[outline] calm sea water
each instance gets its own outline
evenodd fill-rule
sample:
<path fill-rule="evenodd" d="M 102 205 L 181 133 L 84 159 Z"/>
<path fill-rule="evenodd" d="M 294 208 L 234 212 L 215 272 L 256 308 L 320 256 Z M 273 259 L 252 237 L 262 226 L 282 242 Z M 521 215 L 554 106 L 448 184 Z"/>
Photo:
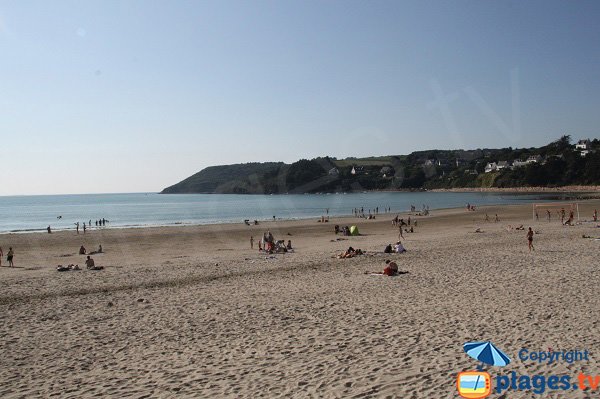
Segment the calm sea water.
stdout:
<path fill-rule="evenodd" d="M 96 220 L 104 218 L 108 220 L 107 228 L 157 226 L 183 224 L 241 223 L 245 219 L 268 220 L 275 216 L 279 219 L 298 219 L 320 217 L 329 209 L 329 215 L 351 215 L 353 208 L 364 208 L 365 213 L 378 207 L 381 213 L 385 207 L 391 207 L 392 212 L 408 211 L 413 204 L 419 209 L 426 204 L 431 210 L 452 207 L 460 207 L 468 203 L 477 205 L 508 204 L 539 201 L 549 199 L 551 195 L 535 194 L 461 193 L 419 192 L 415 193 L 399 192 L 374 193 L 301 195 L 220 195 L 216 194 L 166 195 L 151 193 L 30 196 L 10 196 L 0 197 L 0 232 L 17 232 L 44 231 L 49 224 L 53 230 L 74 229 L 74 222 L 87 223 L 91 220 L 94 229 Z"/>

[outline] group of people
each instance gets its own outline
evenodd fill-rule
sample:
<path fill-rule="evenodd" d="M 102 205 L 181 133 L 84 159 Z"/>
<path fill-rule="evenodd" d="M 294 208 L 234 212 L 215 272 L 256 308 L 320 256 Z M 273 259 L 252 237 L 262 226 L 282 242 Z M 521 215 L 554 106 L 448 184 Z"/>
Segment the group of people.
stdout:
<path fill-rule="evenodd" d="M 12 247 L 9 247 L 9 250 L 6 255 L 7 255 L 6 259 L 8 263 L 8 267 L 14 267 L 14 252 Z M 0 266 L 2 266 L 2 259 L 4 255 L 4 253 L 2 249 L 2 247 L 0 247 Z"/>
<path fill-rule="evenodd" d="M 266 252 L 271 254 L 274 253 L 283 253 L 293 251 L 291 240 L 288 240 L 287 245 L 284 240 L 275 240 L 271 232 L 267 230 L 263 235 L 262 239 L 258 241 L 258 248 L 259 252 L 264 250 Z M 252 250 L 254 247 L 254 239 L 252 235 L 250 238 L 250 246 Z"/>
<path fill-rule="evenodd" d="M 406 250 L 402 244 L 401 241 L 397 241 L 395 245 L 389 244 L 385 247 L 384 252 L 385 253 L 402 253 L 406 252 Z"/>
<path fill-rule="evenodd" d="M 106 226 L 106 223 L 109 223 L 109 220 L 103 218 L 95 221 L 95 226 L 98 227 L 102 227 Z M 83 233 L 85 234 L 88 228 L 92 226 L 92 220 L 90 219 L 86 225 L 86 222 L 83 222 L 82 229 L 83 227 Z M 77 234 L 79 234 L 80 228 L 80 222 L 75 222 L 74 225 L 76 226 L 76 230 Z M 51 233 L 50 228 L 50 226 L 48 226 L 48 232 Z"/>
<path fill-rule="evenodd" d="M 358 255 L 364 255 L 364 251 L 359 248 L 360 249 L 354 249 L 354 248 L 350 246 L 346 251 L 341 253 L 337 255 L 337 258 L 340 259 L 351 258 Z"/>
<path fill-rule="evenodd" d="M 86 248 L 82 245 L 79 250 L 79 254 L 82 255 L 86 254 L 87 252 Z M 99 245 L 99 247 L 97 251 L 94 251 L 90 252 L 90 254 L 103 253 L 103 250 L 102 245 Z"/>
<path fill-rule="evenodd" d="M 86 268 L 89 270 L 102 270 L 105 268 L 102 266 L 96 266 L 94 260 L 91 256 L 88 255 L 86 261 L 85 259 Z M 66 266 L 60 265 L 57 266 L 56 270 L 60 272 L 69 271 L 74 270 L 72 271 L 76 271 L 81 270 L 79 266 L 76 264 L 70 264 Z"/>
<path fill-rule="evenodd" d="M 360 208 L 354 208 L 352 212 L 353 216 L 358 218 L 375 219 L 375 216 L 379 214 L 380 212 L 380 208 L 376 206 L 373 210 L 369 209 L 368 210 L 366 214 L 363 207 Z M 384 213 L 390 213 L 391 211 L 391 207 L 384 207 L 383 210 Z"/>

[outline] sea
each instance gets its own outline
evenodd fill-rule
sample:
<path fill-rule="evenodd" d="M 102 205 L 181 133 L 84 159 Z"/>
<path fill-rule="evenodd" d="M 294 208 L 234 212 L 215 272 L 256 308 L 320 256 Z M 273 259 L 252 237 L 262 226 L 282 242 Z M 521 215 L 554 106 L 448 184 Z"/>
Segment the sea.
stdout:
<path fill-rule="evenodd" d="M 365 214 L 379 210 L 380 218 L 387 207 L 394 214 L 409 211 L 412 205 L 418 210 L 428 207 L 432 211 L 437 209 L 460 207 L 470 204 L 477 206 L 542 202 L 556 199 L 556 194 L 447 192 L 367 192 L 361 193 L 274 195 L 196 194 L 174 194 L 140 193 L 63 195 L 15 196 L 0 196 L 0 233 L 20 233 L 46 231 L 49 225 L 53 231 L 75 229 L 75 223 L 79 222 L 82 229 L 84 222 L 93 229 L 98 228 L 95 221 L 104 219 L 108 222 L 101 228 L 138 228 L 159 226 L 215 224 L 220 223 L 243 223 L 246 219 L 251 221 L 309 219 L 324 216 L 337 216 L 352 215 L 355 208 L 364 209 Z"/>

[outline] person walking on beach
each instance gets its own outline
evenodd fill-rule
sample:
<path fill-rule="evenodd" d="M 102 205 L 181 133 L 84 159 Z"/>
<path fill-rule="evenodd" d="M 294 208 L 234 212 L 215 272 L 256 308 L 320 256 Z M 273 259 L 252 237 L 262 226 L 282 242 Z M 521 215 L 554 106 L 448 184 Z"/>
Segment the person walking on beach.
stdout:
<path fill-rule="evenodd" d="M 3 251 L 1 246 L 0 249 L 0 267 L 2 264 L 2 257 L 4 256 Z"/>
<path fill-rule="evenodd" d="M 79 222 L 77 222 L 75 223 L 76 227 L 76 231 L 78 235 L 79 233 Z"/>
<path fill-rule="evenodd" d="M 597 214 L 597 209 L 595 209 L 593 215 L 593 221 L 596 222 L 597 222 L 598 219 Z"/>
<path fill-rule="evenodd" d="M 50 224 L 49 226 L 48 224 L 47 230 L 48 234 L 51 234 L 52 233 L 51 228 Z"/>
<path fill-rule="evenodd" d="M 83 232 L 85 235 L 86 231 L 86 224 L 84 221 L 83 226 Z"/>
<path fill-rule="evenodd" d="M 547 212 L 547 219 L 549 223 L 551 220 L 551 214 L 550 210 L 545 211 Z"/>
<path fill-rule="evenodd" d="M 254 240 L 252 235 L 250 238 L 250 244 L 252 250 L 253 248 Z"/>
<path fill-rule="evenodd" d="M 9 267 L 14 267 L 13 259 L 14 255 L 14 251 L 13 251 L 12 247 L 9 247 L 9 250 L 7 254 L 7 260 L 9 264 Z"/>
<path fill-rule="evenodd" d="M 533 245 L 533 237 L 534 233 L 531 227 L 529 227 L 527 234 L 528 246 L 530 253 L 533 249 L 535 252 L 535 249 Z"/>

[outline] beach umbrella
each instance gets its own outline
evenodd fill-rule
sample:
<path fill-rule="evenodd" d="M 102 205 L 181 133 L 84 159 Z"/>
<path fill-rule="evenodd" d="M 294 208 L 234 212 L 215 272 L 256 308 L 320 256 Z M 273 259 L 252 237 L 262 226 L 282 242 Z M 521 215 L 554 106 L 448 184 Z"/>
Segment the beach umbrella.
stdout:
<path fill-rule="evenodd" d="M 468 342 L 463 345 L 464 350 L 468 355 L 481 362 L 493 366 L 505 366 L 511 362 L 510 358 L 494 345 L 488 341 L 486 342 Z"/>

